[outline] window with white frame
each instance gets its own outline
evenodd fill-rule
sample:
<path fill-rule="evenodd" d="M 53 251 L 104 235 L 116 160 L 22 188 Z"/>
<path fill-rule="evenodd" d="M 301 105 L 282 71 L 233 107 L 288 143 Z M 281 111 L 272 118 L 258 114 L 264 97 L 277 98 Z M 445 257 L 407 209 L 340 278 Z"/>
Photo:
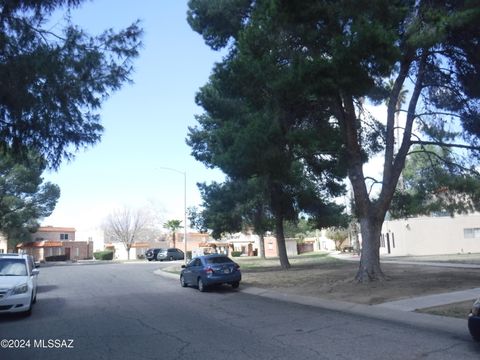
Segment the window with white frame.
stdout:
<path fill-rule="evenodd" d="M 68 234 L 60 234 L 60 240 L 67 240 L 69 239 Z"/>

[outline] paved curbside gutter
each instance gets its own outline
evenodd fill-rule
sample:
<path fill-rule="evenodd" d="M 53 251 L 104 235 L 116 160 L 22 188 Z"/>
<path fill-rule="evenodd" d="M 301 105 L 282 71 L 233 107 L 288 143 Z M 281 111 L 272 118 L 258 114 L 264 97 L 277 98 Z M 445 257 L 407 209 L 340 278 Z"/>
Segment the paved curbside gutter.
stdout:
<path fill-rule="evenodd" d="M 467 320 L 400 310 L 371 305 L 358 304 L 342 301 L 337 301 L 308 296 L 282 293 L 274 290 L 252 287 L 241 287 L 237 291 L 247 294 L 267 298 L 278 301 L 288 302 L 340 312 L 363 316 L 389 322 L 393 322 L 416 326 L 425 329 L 445 332 L 457 336 L 464 337 L 469 340 L 470 336 L 468 332 L 467 324 Z M 154 273 L 161 276 L 172 279 L 179 280 L 179 274 L 170 273 L 158 268 Z"/>

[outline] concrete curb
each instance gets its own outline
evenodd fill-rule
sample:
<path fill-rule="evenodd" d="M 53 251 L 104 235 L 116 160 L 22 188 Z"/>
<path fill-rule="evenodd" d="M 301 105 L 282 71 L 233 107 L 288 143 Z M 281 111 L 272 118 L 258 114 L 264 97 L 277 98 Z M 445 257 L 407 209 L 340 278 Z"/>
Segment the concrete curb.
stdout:
<path fill-rule="evenodd" d="M 323 299 L 315 297 L 283 293 L 274 290 L 252 287 L 242 287 L 237 291 L 250 295 L 263 297 L 278 301 L 287 302 L 329 310 L 367 317 L 389 322 L 394 322 L 437 331 L 442 331 L 457 336 L 461 336 L 470 339 L 467 324 L 467 319 L 464 320 L 460 319 L 393 309 L 376 305 L 366 305 L 334 300 Z M 179 280 L 179 275 L 158 269 L 153 273 L 173 280 Z"/>
<path fill-rule="evenodd" d="M 467 320 L 419 313 L 409 312 L 384 308 L 368 305 L 358 304 L 341 301 L 336 301 L 307 296 L 289 294 L 281 293 L 276 291 L 252 287 L 241 289 L 241 292 L 252 295 L 265 297 L 275 300 L 295 303 L 340 312 L 373 318 L 380 320 L 405 324 L 433 330 L 446 332 L 458 336 L 464 336 L 469 339 L 470 337 L 467 326 Z"/>
<path fill-rule="evenodd" d="M 178 274 L 167 272 L 161 269 L 158 269 L 154 271 L 154 274 L 162 276 L 167 278 L 174 279 L 179 281 L 179 274 Z"/>

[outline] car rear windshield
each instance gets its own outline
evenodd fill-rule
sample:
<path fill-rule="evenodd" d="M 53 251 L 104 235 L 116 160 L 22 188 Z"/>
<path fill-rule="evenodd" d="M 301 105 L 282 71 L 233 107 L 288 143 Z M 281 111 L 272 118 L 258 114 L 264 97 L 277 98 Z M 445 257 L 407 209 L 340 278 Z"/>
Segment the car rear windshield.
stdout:
<path fill-rule="evenodd" d="M 206 261 L 209 264 L 229 263 L 233 263 L 233 262 L 230 258 L 226 257 L 213 257 L 211 258 L 207 258 Z"/>
<path fill-rule="evenodd" d="M 27 276 L 27 270 L 26 263 L 24 259 L 0 259 L 0 276 Z"/>

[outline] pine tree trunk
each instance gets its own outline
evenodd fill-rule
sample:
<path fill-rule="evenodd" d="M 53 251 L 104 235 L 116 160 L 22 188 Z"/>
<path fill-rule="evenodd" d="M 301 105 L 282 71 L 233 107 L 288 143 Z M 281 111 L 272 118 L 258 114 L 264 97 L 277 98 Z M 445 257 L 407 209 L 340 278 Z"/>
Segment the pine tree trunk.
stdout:
<path fill-rule="evenodd" d="M 277 216 L 276 221 L 276 236 L 278 253 L 281 267 L 284 269 L 289 269 L 291 266 L 289 262 L 287 253 L 286 249 L 286 245 L 285 241 L 283 223 L 283 217 L 281 216 Z"/>
<path fill-rule="evenodd" d="M 356 276 L 356 280 L 363 283 L 380 280 L 384 280 L 385 276 L 380 267 L 380 256 L 379 252 L 380 248 L 380 238 L 383 221 L 368 217 L 360 218 L 361 233 L 362 235 L 362 244 L 360 265 Z"/>
<path fill-rule="evenodd" d="M 263 259 L 265 259 L 266 258 L 265 253 L 264 235 L 263 233 L 258 235 L 259 237 L 259 251 L 258 256 Z"/>

